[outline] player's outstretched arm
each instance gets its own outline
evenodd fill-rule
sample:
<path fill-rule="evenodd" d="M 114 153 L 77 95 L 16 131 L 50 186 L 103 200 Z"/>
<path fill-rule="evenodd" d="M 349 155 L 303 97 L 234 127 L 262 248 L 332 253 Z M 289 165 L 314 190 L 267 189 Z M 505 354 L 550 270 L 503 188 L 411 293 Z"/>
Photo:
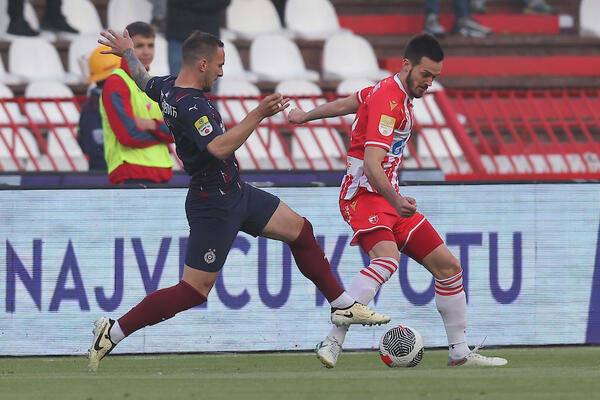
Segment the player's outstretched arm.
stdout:
<path fill-rule="evenodd" d="M 355 113 L 356 113 L 360 104 L 354 94 L 334 101 L 322 104 L 307 112 L 297 109 L 291 110 L 288 115 L 288 121 L 293 124 L 299 124 L 318 119 L 333 117 Z"/>
<path fill-rule="evenodd" d="M 250 135 L 258 126 L 263 119 L 271 116 L 283 110 L 289 106 L 289 98 L 283 98 L 278 92 L 265 97 L 256 108 L 251 111 L 240 123 L 227 131 L 223 134 L 216 137 L 206 146 L 207 150 L 215 157 L 223 160 L 230 156 L 236 150 L 247 140 Z"/>
<path fill-rule="evenodd" d="M 134 51 L 133 42 L 127 30 L 125 30 L 122 36 L 113 30 L 109 29 L 108 32 L 100 32 L 104 39 L 99 39 L 98 43 L 111 47 L 111 51 L 102 51 L 102 53 L 114 54 L 125 59 L 129 68 L 131 75 L 133 79 L 141 90 L 145 90 L 147 82 L 150 80 L 150 76 L 143 65 L 136 56 Z"/>

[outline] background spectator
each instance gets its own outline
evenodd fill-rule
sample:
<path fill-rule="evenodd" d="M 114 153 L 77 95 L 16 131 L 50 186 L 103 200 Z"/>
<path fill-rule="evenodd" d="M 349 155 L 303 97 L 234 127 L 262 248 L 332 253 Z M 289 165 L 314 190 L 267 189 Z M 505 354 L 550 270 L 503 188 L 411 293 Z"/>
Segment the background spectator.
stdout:
<path fill-rule="evenodd" d="M 108 46 L 100 46 L 92 52 L 89 58 L 89 67 L 90 75 L 85 83 L 95 83 L 96 87 L 91 90 L 87 100 L 82 104 L 78 130 L 78 142 L 84 154 L 89 157 L 89 170 L 106 170 L 107 167 L 104 155 L 104 144 L 102 122 L 99 105 L 100 100 L 104 83 L 113 70 L 119 67 L 120 63 L 120 58 L 112 54 L 102 54 L 101 51 L 110 50 Z"/>
<path fill-rule="evenodd" d="M 454 0 L 455 22 L 452 32 L 467 37 L 484 37 L 490 35 L 492 31 L 488 28 L 479 24 L 471 17 L 470 4 L 470 0 Z M 443 37 L 446 33 L 445 29 L 439 22 L 439 0 L 426 0 L 425 5 L 425 23 L 423 31 L 438 37 Z"/>
<path fill-rule="evenodd" d="M 167 182 L 171 179 L 173 163 L 167 143 L 173 143 L 173 137 L 162 119 L 162 114 L 158 104 L 149 98 L 137 85 L 132 78 L 126 62 L 121 60 L 120 68 L 115 69 L 107 79 L 102 93 L 101 112 L 104 135 L 105 156 L 109 175 L 109 182 L 114 184 Z M 135 54 L 148 71 L 154 56 L 155 33 L 151 26 L 144 22 L 133 22 L 126 27 L 133 41 Z"/>
<path fill-rule="evenodd" d="M 41 30 L 58 31 L 72 33 L 78 33 L 78 30 L 72 27 L 67 21 L 61 10 L 62 0 L 46 0 L 44 15 L 40 23 Z M 24 0 L 8 0 L 8 13 L 10 21 L 7 31 L 10 34 L 26 36 L 36 36 L 40 33 L 32 29 L 24 17 Z"/>
<path fill-rule="evenodd" d="M 168 43 L 168 52 L 170 72 L 173 75 L 177 75 L 181 68 L 181 52 L 183 41 L 190 35 L 193 30 L 198 30 L 209 33 L 219 38 L 222 16 L 222 11 L 229 5 L 231 0 L 167 0 L 167 13 L 166 36 Z"/>
<path fill-rule="evenodd" d="M 523 13 L 528 14 L 551 14 L 554 12 L 551 6 L 547 4 L 545 0 L 524 0 L 524 6 Z M 487 0 L 471 0 L 471 12 L 479 14 L 486 14 L 486 6 Z"/>

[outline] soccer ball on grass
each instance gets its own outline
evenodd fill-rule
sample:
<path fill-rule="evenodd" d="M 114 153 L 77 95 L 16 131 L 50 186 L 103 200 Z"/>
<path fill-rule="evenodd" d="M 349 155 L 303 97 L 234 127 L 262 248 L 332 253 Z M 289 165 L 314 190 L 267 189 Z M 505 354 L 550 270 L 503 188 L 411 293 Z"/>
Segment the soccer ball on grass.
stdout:
<path fill-rule="evenodd" d="M 380 338 L 379 351 L 381 359 L 387 366 L 392 368 L 399 367 L 414 367 L 421 361 L 424 353 L 424 342 L 420 333 L 413 328 L 400 325 L 390 329 Z"/>

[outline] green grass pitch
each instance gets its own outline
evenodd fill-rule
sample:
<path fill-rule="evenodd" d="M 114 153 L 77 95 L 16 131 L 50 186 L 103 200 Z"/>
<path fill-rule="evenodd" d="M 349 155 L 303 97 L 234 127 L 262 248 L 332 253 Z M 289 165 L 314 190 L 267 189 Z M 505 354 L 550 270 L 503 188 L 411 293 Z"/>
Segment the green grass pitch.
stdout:
<path fill-rule="evenodd" d="M 472 399 L 562 399 L 600 399 L 600 347 L 550 347 L 483 350 L 482 354 L 503 356 L 509 359 L 508 366 L 497 368 L 451 368 L 445 366 L 447 350 L 426 350 L 423 361 L 413 369 L 390 369 L 383 364 L 375 351 L 343 353 L 335 369 L 326 370 L 312 353 L 271 353 L 249 354 L 108 356 L 101 364 L 97 374 L 87 373 L 87 359 L 80 357 L 0 358 L 0 399 L 56 399 L 65 400 L 164 399 L 168 400 L 191 399 L 295 399 L 324 400 L 435 399 L 443 400 Z"/>

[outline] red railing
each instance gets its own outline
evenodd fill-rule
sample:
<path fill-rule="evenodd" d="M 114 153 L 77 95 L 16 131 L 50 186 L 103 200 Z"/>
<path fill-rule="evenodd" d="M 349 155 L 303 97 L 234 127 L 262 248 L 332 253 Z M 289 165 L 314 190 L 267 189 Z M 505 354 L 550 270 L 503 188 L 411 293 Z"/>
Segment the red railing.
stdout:
<path fill-rule="evenodd" d="M 558 91 L 477 91 L 439 90 L 415 100 L 416 126 L 403 158 L 402 168 L 439 168 L 449 180 L 504 179 L 596 179 L 600 177 L 600 95 L 598 90 Z M 87 161 L 76 140 L 80 98 L 39 99 L 17 98 L 0 99 L 0 170 L 65 171 L 88 170 Z M 287 124 L 287 111 L 265 120 L 236 153 L 241 169 L 252 170 L 280 169 L 340 170 L 345 168 L 347 145 L 353 116 L 331 118 L 298 126 Z M 258 104 L 259 98 L 243 97 L 215 97 L 226 127 L 231 128 Z M 307 110 L 337 97 L 333 95 L 292 97 L 293 106 Z M 181 163 L 175 155 L 176 168 L 181 168 Z"/>

